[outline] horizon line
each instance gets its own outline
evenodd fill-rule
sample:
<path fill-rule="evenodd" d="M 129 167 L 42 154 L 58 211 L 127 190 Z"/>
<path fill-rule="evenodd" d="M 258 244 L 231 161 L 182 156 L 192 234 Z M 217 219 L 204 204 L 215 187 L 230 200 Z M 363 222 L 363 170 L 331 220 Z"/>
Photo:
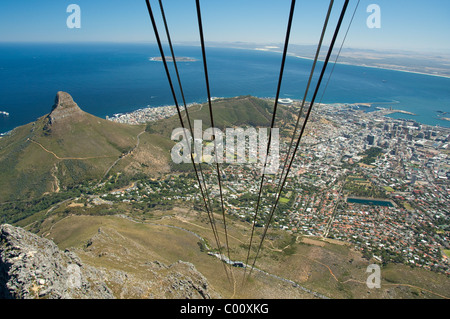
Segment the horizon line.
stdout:
<path fill-rule="evenodd" d="M 86 40 L 8 40 L 4 41 L 0 40 L 0 44 L 75 44 L 144 44 L 156 44 L 156 41 L 148 40 Z M 423 54 L 446 54 L 450 56 L 450 50 L 440 48 L 442 49 L 408 48 L 404 49 L 398 48 L 378 48 L 353 46 L 345 47 L 342 50 L 358 50 L 380 52 L 397 52 Z M 230 45 L 264 46 L 275 45 L 282 45 L 282 42 L 257 42 L 235 41 L 210 41 L 212 40 L 204 42 L 212 44 L 229 46 Z M 196 46 L 198 41 L 174 41 L 175 44 L 189 46 Z M 306 47 L 315 46 L 318 44 L 312 43 L 289 43 L 293 46 L 301 46 Z"/>

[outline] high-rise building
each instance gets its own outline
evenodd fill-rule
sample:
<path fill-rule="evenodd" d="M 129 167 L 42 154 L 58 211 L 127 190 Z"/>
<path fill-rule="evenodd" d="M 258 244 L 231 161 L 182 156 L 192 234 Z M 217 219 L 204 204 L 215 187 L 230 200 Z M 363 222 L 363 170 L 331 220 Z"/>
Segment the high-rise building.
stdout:
<path fill-rule="evenodd" d="M 369 135 L 368 134 L 367 139 L 369 145 L 374 145 L 375 140 L 375 136 L 373 135 Z"/>

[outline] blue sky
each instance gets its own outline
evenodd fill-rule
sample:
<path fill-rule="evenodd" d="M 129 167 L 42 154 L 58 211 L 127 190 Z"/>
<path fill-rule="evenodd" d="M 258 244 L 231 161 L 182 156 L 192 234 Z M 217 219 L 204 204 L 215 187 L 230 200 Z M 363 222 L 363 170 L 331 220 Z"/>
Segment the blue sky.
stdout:
<path fill-rule="evenodd" d="M 23 42 L 62 42 L 99 41 L 114 42 L 152 42 L 154 38 L 144 0 L 1 0 L 0 5 L 0 42 L 18 41 Z M 346 43 L 346 47 L 374 49 L 400 49 L 424 51 L 439 51 L 450 52 L 450 42 L 447 35 L 450 30 L 450 0 L 361 0 L 358 10 Z M 232 42 L 237 41 L 259 43 L 283 43 L 291 0 L 201 0 L 206 41 Z M 329 0 L 297 0 L 291 42 L 298 44 L 315 44 L 319 37 Z M 174 41 L 198 41 L 198 31 L 194 0 L 163 0 Z M 67 29 L 66 20 L 70 13 L 66 13 L 67 6 L 73 3 L 81 7 L 81 29 Z M 381 29 L 369 29 L 365 23 L 370 14 L 365 11 L 370 4 L 378 4 L 381 9 Z M 336 0 L 333 18 L 335 22 L 344 0 Z M 357 1 L 351 0 L 348 14 L 344 26 L 346 28 Z M 157 14 L 159 9 L 156 0 L 151 0 Z"/>

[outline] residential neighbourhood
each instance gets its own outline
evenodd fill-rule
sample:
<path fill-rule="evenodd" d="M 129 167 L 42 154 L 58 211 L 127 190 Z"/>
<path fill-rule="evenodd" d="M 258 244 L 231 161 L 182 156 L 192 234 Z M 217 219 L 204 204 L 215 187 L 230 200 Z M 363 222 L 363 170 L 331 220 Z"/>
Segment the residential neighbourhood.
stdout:
<path fill-rule="evenodd" d="M 450 274 L 448 257 L 449 251 L 449 196 L 450 160 L 449 156 L 450 129 L 423 125 L 413 120 L 396 119 L 385 116 L 396 111 L 388 109 L 369 110 L 354 104 L 321 104 L 314 109 L 293 164 L 272 222 L 271 226 L 301 235 L 331 238 L 350 243 L 365 256 L 381 262 L 398 262 Z M 281 139 L 280 144 L 280 167 L 278 175 L 266 175 L 260 208 L 255 219 L 256 200 L 261 176 L 261 166 L 256 164 L 221 165 L 226 213 L 252 224 L 254 219 L 257 227 L 265 226 L 274 201 L 290 139 Z M 179 174 L 149 183 L 143 181 L 135 187 L 116 193 L 103 194 L 106 200 L 144 202 L 152 199 L 162 201 L 167 200 L 188 203 L 195 202 L 198 209 L 202 209 L 198 184 L 193 174 Z M 209 194 L 216 204 L 217 211 L 220 210 L 220 197 L 215 170 L 204 163 L 204 175 Z M 128 123 L 138 122 L 145 112 L 140 110 L 133 115 L 121 116 L 122 121 L 128 117 Z M 171 116 L 170 110 L 151 110 L 156 118 Z M 299 103 L 293 102 L 292 111 L 298 110 Z"/>

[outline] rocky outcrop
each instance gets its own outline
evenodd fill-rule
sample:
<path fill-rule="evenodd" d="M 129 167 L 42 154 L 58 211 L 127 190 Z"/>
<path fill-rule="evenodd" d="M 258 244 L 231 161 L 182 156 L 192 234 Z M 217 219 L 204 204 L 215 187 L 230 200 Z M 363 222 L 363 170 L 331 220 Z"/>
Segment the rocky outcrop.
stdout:
<path fill-rule="evenodd" d="M 102 299 L 114 297 L 107 285 L 102 281 L 101 272 L 92 267 L 83 264 L 75 254 L 68 251 L 63 252 L 51 241 L 26 231 L 24 229 L 5 224 L 0 227 L 0 298 L 7 299 L 31 299 L 38 298 L 57 299 L 90 298 Z"/>
<path fill-rule="evenodd" d="M 162 266 L 169 270 L 170 274 L 164 280 L 164 286 L 167 286 L 165 293 L 167 297 L 174 298 L 207 299 L 218 298 L 218 295 L 212 293 L 208 286 L 206 278 L 196 270 L 193 264 L 181 261 L 179 261 L 169 266 Z"/>
<path fill-rule="evenodd" d="M 51 113 L 48 115 L 49 123 L 50 124 L 56 123 L 66 118 L 76 117 L 83 114 L 83 111 L 79 107 L 73 100 L 70 94 L 60 91 L 58 91 L 55 100 L 55 104 L 53 105 Z"/>
<path fill-rule="evenodd" d="M 101 265 L 109 284 L 118 298 L 179 299 L 203 299 L 222 298 L 210 286 L 206 278 L 190 262 L 178 261 L 168 265 L 160 261 L 163 257 L 148 249 L 140 243 L 122 234 L 116 229 L 109 227 L 100 227 L 95 235 L 88 240 L 84 248 L 75 250 L 80 257 L 95 261 L 97 265 Z"/>
<path fill-rule="evenodd" d="M 86 264 L 72 251 L 61 251 L 53 241 L 40 237 L 21 228 L 5 224 L 0 226 L 0 299 L 32 299 L 36 298 L 57 299 L 71 299 L 86 298 L 91 299 L 134 298 L 202 299 L 221 298 L 218 294 L 211 290 L 205 277 L 195 269 L 194 265 L 181 261 L 168 265 L 155 261 L 140 264 L 136 264 L 137 257 L 130 251 L 114 242 L 117 232 L 100 230 L 88 243 L 83 252 L 104 260 L 103 267 L 94 267 Z M 127 271 L 120 267 L 110 266 L 115 264 L 126 265 Z M 124 256 L 128 254 L 135 263 Z M 133 251 L 141 249 L 135 245 Z"/>

